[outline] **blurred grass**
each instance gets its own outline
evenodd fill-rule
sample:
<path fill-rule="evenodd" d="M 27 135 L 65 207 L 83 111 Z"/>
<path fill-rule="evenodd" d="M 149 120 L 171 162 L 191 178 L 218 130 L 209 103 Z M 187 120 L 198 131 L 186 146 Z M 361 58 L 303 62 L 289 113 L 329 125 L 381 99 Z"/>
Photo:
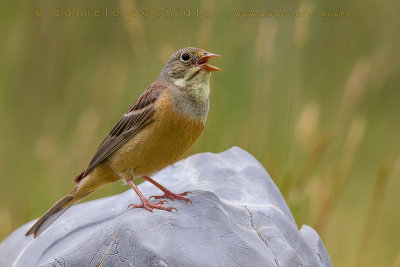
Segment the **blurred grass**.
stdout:
<path fill-rule="evenodd" d="M 112 3 L 105 1 L 46 1 L 26 3 L 9 2 L 1 4 L 0 79 L 0 183 L 0 240 L 21 225 L 39 216 L 71 188 L 71 178 L 85 167 L 101 141 L 128 106 L 157 76 L 169 54 L 184 46 L 197 46 L 224 55 L 216 64 L 224 70 L 213 75 L 210 111 L 205 131 L 190 153 L 222 151 L 236 145 L 252 153 L 267 169 L 284 195 L 299 225 L 307 224 L 317 229 L 324 242 L 335 266 L 399 266 L 400 218 L 398 204 L 400 200 L 400 104 L 400 33 L 399 2 L 392 0 L 376 3 L 372 1 L 337 1 L 333 3 L 310 1 L 275 2 L 209 1 L 198 3 L 184 1 L 152 2 L 122 0 Z M 134 17 L 123 15 L 118 18 L 107 17 L 34 17 L 34 9 L 50 10 L 56 8 L 84 9 L 89 8 L 116 8 L 122 11 L 187 8 L 213 11 L 212 17 Z M 335 10 L 362 10 L 362 18 L 237 18 L 233 11 L 290 11 Z M 97 192 L 87 199 L 99 198 L 127 190 L 117 182 Z"/>

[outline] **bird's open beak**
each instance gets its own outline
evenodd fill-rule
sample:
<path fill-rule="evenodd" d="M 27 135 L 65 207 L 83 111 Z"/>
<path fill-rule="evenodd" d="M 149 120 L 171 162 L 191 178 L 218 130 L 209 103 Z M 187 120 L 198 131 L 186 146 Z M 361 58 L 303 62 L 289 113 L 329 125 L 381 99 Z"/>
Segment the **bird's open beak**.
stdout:
<path fill-rule="evenodd" d="M 220 55 L 212 53 L 206 52 L 204 55 L 197 60 L 197 64 L 203 69 L 210 72 L 213 71 L 220 71 L 221 69 L 215 66 L 208 64 L 207 63 L 210 58 L 218 57 L 222 57 Z"/>

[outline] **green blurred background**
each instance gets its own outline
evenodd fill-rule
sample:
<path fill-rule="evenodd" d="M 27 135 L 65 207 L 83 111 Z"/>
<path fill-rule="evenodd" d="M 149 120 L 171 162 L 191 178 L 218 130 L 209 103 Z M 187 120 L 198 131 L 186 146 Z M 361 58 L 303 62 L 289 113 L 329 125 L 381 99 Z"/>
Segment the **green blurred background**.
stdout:
<path fill-rule="evenodd" d="M 71 179 L 86 166 L 101 141 L 126 109 L 158 75 L 165 61 L 173 51 L 188 46 L 196 46 L 221 54 L 223 58 L 212 61 L 224 71 L 212 75 L 210 111 L 205 131 L 189 154 L 201 152 L 221 152 L 233 146 L 239 146 L 254 155 L 266 168 L 286 198 L 299 226 L 306 224 L 315 228 L 321 236 L 335 266 L 400 266 L 400 216 L 399 212 L 400 194 L 400 28 L 400 1 L 386 0 L 381 2 L 356 0 L 328 2 L 312 0 L 296 1 L 132 1 L 128 0 L 112 1 L 45 0 L 33 2 L 2 1 L 1 5 L 0 70 L 0 239 L 4 238 L 19 226 L 39 216 L 72 187 Z M 129 189 L 117 182 L 93 194 L 88 200 L 111 195 Z M 322 17 L 324 11 L 352 11 L 361 12 L 361 16 L 345 17 Z M 268 11 L 301 12 L 301 17 L 268 17 Z M 234 15 L 245 11 L 266 12 L 267 17 Z M 85 11 L 91 7 L 91 16 L 76 17 L 76 9 Z M 51 12 L 60 7 L 60 17 L 52 17 Z M 102 9 L 102 17 L 94 17 L 94 9 Z M 191 17 L 184 17 L 182 11 L 191 9 Z M 113 9 L 121 11 L 118 17 L 110 16 Z M 73 17 L 62 15 L 65 10 L 72 10 Z M 173 16 L 166 17 L 166 8 L 173 12 Z M 150 11 L 150 17 L 144 17 L 142 11 Z M 108 17 L 104 16 L 104 8 L 108 8 Z M 153 15 L 160 10 L 160 18 Z"/>

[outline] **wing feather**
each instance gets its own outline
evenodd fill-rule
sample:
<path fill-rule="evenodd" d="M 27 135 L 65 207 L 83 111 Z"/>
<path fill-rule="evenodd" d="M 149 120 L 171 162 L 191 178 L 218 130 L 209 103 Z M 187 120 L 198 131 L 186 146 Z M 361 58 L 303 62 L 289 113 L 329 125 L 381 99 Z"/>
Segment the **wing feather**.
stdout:
<path fill-rule="evenodd" d="M 87 168 L 77 181 L 81 180 L 97 166 L 134 136 L 147 125 L 152 122 L 156 109 L 154 103 L 165 89 L 165 86 L 158 84 L 154 84 L 147 88 L 143 93 L 127 111 L 113 128 L 101 144 L 98 149 Z"/>

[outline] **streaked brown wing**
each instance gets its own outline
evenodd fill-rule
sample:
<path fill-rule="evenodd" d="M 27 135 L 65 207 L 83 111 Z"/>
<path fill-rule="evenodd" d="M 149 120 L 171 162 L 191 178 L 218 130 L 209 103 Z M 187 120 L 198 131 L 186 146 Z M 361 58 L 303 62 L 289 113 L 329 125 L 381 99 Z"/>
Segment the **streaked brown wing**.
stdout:
<path fill-rule="evenodd" d="M 143 127 L 152 122 L 153 116 L 156 110 L 153 104 L 158 98 L 164 90 L 165 86 L 154 84 L 147 88 L 143 93 L 126 112 L 110 132 L 99 147 L 96 153 L 92 159 L 88 167 L 80 177 L 77 177 L 77 181 L 80 181 L 98 165 L 139 132 Z"/>

